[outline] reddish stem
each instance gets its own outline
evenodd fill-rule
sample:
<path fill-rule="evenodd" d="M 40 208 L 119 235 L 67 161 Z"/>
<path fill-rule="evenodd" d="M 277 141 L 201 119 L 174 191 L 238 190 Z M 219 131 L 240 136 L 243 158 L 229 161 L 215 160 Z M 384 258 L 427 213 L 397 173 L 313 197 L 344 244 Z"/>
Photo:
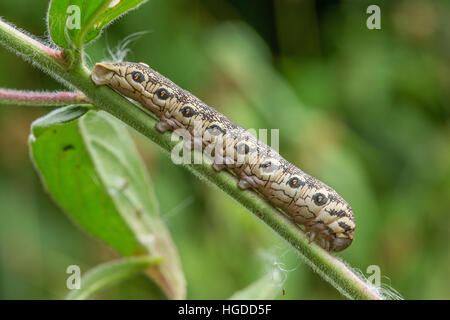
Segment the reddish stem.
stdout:
<path fill-rule="evenodd" d="M 0 89 L 0 104 L 2 99 L 6 103 L 16 104 L 20 104 L 20 103 L 32 105 L 61 105 L 75 103 L 88 103 L 89 101 L 83 93 L 77 92 L 46 92 L 24 91 L 4 89 Z"/>

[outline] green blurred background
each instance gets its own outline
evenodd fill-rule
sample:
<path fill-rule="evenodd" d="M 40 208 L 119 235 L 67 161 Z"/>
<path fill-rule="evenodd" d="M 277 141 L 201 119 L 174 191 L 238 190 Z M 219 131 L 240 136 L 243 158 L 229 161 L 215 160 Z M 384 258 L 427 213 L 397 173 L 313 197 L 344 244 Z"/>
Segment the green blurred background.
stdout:
<path fill-rule="evenodd" d="M 114 52 L 122 40 L 135 32 L 150 31 L 129 45 L 126 60 L 147 63 L 225 114 L 236 123 L 248 128 L 280 128 L 280 152 L 284 157 L 336 189 L 353 207 L 357 223 L 354 244 L 338 255 L 364 273 L 369 265 L 379 265 L 384 283 L 392 285 L 406 299 L 450 299 L 450 122 L 450 2 L 441 0 L 347 1 L 274 0 L 269 1 L 210 0 L 151 0 L 109 27 L 104 35 L 87 49 L 91 63 L 110 58 L 108 47 Z M 188 299 L 224 299 L 274 268 L 286 269 L 285 296 L 280 292 L 279 299 L 342 299 L 338 292 L 304 264 L 292 249 L 270 230 L 224 194 L 209 187 L 180 167 L 175 166 L 151 143 L 136 134 L 136 141 L 152 176 L 163 216 L 178 248 L 188 285 Z M 46 195 L 29 159 L 27 141 L 31 121 L 47 113 L 49 109 L 2 106 L 0 110 L 0 299 L 57 299 L 66 296 L 67 265 L 78 264 L 85 271 L 100 263 L 117 257 L 116 253 L 75 226 Z M 43 90 L 63 89 L 60 84 L 2 48 L 0 55 L 0 87 Z M 0 16 L 33 34 L 45 38 L 47 1 L 3 0 L 0 4 Z M 143 276 L 137 276 L 96 296 L 97 298 L 142 299 L 163 298 L 159 289 Z M 366 9 L 371 3 L 381 6 L 382 30 L 368 30 Z"/>

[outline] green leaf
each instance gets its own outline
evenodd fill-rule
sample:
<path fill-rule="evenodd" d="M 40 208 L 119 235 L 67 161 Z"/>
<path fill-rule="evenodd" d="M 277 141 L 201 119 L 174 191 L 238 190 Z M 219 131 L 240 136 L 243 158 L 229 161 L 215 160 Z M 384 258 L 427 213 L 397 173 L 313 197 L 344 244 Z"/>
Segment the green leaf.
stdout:
<path fill-rule="evenodd" d="M 80 117 L 86 113 L 92 106 L 88 105 L 73 105 L 68 108 L 61 108 L 57 109 L 43 117 L 39 118 L 33 122 L 33 127 L 36 135 L 40 135 L 41 129 L 45 131 L 48 126 L 55 124 L 62 124 L 76 119 Z"/>
<path fill-rule="evenodd" d="M 33 122 L 30 143 L 32 157 L 43 183 L 56 202 L 83 228 L 115 249 L 124 256 L 130 256 L 143 254 L 153 257 L 161 257 L 165 260 L 156 268 L 150 268 L 147 272 L 160 286 L 169 298 L 185 298 L 185 282 L 177 252 L 166 227 L 160 218 L 158 206 L 152 185 L 146 169 L 125 126 L 113 117 L 104 112 L 89 111 L 80 117 L 80 106 L 69 106 L 54 111 L 45 117 Z"/>
<path fill-rule="evenodd" d="M 128 11 L 137 7 L 148 0 L 52 0 L 47 15 L 47 19 L 48 29 L 52 39 L 58 46 L 68 49 L 76 48 L 81 49 L 83 45 L 97 38 L 101 33 L 103 28 Z"/>
<path fill-rule="evenodd" d="M 143 257 L 127 258 L 99 265 L 87 272 L 81 279 L 81 285 L 80 289 L 72 290 L 66 297 L 67 300 L 81 300 L 86 299 L 103 289 L 118 283 L 140 272 L 149 267 L 159 263 L 162 259 L 147 257 Z"/>
<path fill-rule="evenodd" d="M 277 269 L 275 269 L 258 280 L 251 284 L 245 288 L 233 294 L 229 299 L 232 300 L 273 300 L 279 295 L 282 290 L 282 286 L 285 279 L 282 278 L 282 273 Z"/>

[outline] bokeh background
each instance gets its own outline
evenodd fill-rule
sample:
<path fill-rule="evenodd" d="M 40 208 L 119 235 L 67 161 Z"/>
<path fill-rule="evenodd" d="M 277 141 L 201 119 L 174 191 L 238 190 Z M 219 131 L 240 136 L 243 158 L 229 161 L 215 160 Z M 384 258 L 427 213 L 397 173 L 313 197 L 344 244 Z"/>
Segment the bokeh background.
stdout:
<path fill-rule="evenodd" d="M 243 127 L 280 129 L 280 153 L 304 170 L 334 187 L 353 206 L 357 225 L 354 244 L 338 255 L 365 274 L 368 265 L 379 265 L 385 283 L 391 285 L 406 299 L 450 299 L 450 121 L 450 2 L 441 0 L 349 1 L 274 0 L 269 1 L 210 0 L 151 0 L 109 27 L 104 35 L 87 49 L 91 64 L 110 57 L 127 37 L 136 32 L 149 31 L 128 45 L 127 60 L 147 63 L 225 114 Z M 184 169 L 173 164 L 151 143 L 136 134 L 136 141 L 154 182 L 161 210 L 178 248 L 188 285 L 188 299 L 224 299 L 276 267 L 286 269 L 285 296 L 280 292 L 279 299 L 342 299 L 338 292 L 319 277 L 275 234 L 224 194 L 202 183 Z M 44 108 L 0 106 L 0 299 L 59 299 L 66 295 L 67 265 L 78 264 L 85 271 L 102 262 L 114 259 L 117 254 L 79 229 L 56 207 L 45 193 L 29 159 L 27 140 L 31 122 L 49 111 Z M 43 90 L 63 89 L 61 85 L 1 47 L 0 52 L 0 87 Z M 31 33 L 45 38 L 47 1 L 3 0 L 0 4 L 0 15 Z M 143 276 L 137 276 L 100 294 L 96 298 L 137 299 L 163 298 L 159 289 Z M 372 3 L 381 7 L 382 30 L 368 30 L 366 9 Z"/>

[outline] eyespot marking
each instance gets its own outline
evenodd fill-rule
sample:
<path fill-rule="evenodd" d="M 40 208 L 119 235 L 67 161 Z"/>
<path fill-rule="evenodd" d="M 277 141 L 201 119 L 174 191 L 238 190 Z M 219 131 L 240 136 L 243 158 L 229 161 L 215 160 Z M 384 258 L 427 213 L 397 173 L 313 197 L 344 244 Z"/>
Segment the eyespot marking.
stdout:
<path fill-rule="evenodd" d="M 260 165 L 260 166 L 263 170 L 266 173 L 271 173 L 277 170 L 278 168 L 278 166 L 271 161 L 268 161 Z"/>
<path fill-rule="evenodd" d="M 155 93 L 158 98 L 162 100 L 165 100 L 169 98 L 169 95 L 166 89 L 162 88 L 159 89 L 155 92 L 157 93 Z"/>
<path fill-rule="evenodd" d="M 327 200 L 328 200 L 326 196 L 321 193 L 316 193 L 313 197 L 313 201 L 314 201 L 316 205 L 321 206 L 325 204 L 326 204 Z"/>
<path fill-rule="evenodd" d="M 250 147 L 248 145 L 244 143 L 241 143 L 236 145 L 236 149 L 239 155 L 240 154 L 248 154 L 250 150 Z"/>
<path fill-rule="evenodd" d="M 145 80 L 145 76 L 140 72 L 136 71 L 132 73 L 132 79 L 136 82 L 140 83 L 144 81 Z"/>
<path fill-rule="evenodd" d="M 287 183 L 290 187 L 296 189 L 294 188 L 298 188 L 303 185 L 304 185 L 304 182 L 300 180 L 300 179 L 296 177 L 291 177 L 293 178 L 289 179 Z"/>
<path fill-rule="evenodd" d="M 214 125 L 209 126 L 206 130 L 213 136 L 218 136 L 225 133 L 225 130 L 220 127 L 219 126 L 214 124 Z"/>
<path fill-rule="evenodd" d="M 185 107 L 180 110 L 183 116 L 188 118 L 193 116 L 195 114 L 192 108 L 188 106 Z"/>

